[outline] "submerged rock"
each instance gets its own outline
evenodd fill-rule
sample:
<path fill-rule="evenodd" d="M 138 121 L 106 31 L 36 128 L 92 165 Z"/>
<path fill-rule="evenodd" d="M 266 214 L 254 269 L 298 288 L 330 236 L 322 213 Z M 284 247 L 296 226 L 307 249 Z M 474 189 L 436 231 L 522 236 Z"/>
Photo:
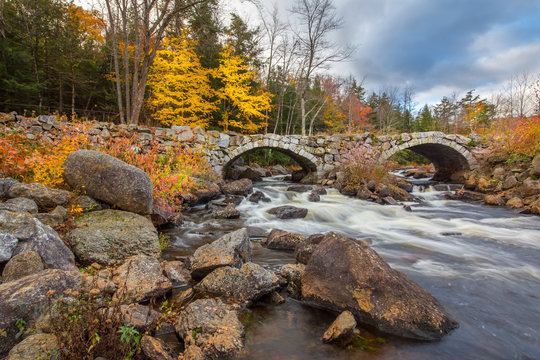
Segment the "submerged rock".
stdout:
<path fill-rule="evenodd" d="M 373 326 L 384 332 L 403 337 L 422 340 L 438 340 L 459 325 L 449 317 L 435 298 L 427 291 L 411 280 L 404 274 L 392 269 L 366 242 L 352 239 L 340 234 L 329 233 L 317 247 L 310 260 L 302 277 L 302 295 L 305 303 L 335 311 L 351 311 L 359 322 Z"/>
<path fill-rule="evenodd" d="M 279 229 L 273 229 L 265 240 L 261 241 L 261 245 L 265 246 L 270 249 L 281 250 L 294 250 L 297 245 L 305 241 L 305 237 L 299 234 L 294 233 L 290 233 Z"/>
<path fill-rule="evenodd" d="M 321 341 L 327 343 L 337 341 L 344 338 L 350 334 L 355 329 L 357 324 L 354 315 L 349 311 L 344 311 L 339 315 L 322 336 Z"/>
<path fill-rule="evenodd" d="M 64 177 L 67 183 L 74 189 L 83 189 L 87 195 L 127 211 L 143 214 L 148 214 L 152 213 L 153 195 L 153 185 L 148 175 L 142 170 L 109 155 L 98 151 L 84 150 L 77 150 L 69 155 L 64 164 Z"/>
<path fill-rule="evenodd" d="M 118 210 L 103 210 L 90 212 L 82 215 L 75 222 L 76 228 L 69 232 L 66 238 L 80 261 L 84 264 L 90 264 L 94 262 L 109 265 L 122 261 L 134 255 L 141 254 L 153 256 L 159 254 L 159 240 L 157 232 L 150 220 L 137 214 Z"/>
<path fill-rule="evenodd" d="M 281 219 L 288 219 L 303 218 L 307 217 L 308 209 L 302 208 L 298 208 L 293 206 L 289 206 L 285 205 L 287 206 L 281 206 L 274 208 L 271 209 L 267 211 L 270 214 L 272 214 Z"/>
<path fill-rule="evenodd" d="M 227 266 L 240 267 L 243 263 L 251 261 L 252 255 L 252 246 L 248 236 L 247 229 L 243 228 L 225 235 L 211 243 L 198 248 L 190 258 L 191 275 L 195 278 L 202 278 L 218 267 Z"/>
<path fill-rule="evenodd" d="M 269 202 L 272 200 L 269 198 L 260 191 L 256 191 L 251 195 L 249 196 L 248 201 L 255 203 L 259 203 L 261 201 L 265 202 Z"/>
<path fill-rule="evenodd" d="M 239 320 L 237 312 L 219 300 L 213 299 L 199 299 L 188 305 L 178 318 L 176 324 L 176 331 L 179 336 L 183 338 L 185 345 L 184 360 L 189 360 L 218 359 L 222 360 L 235 359 L 240 351 L 244 348 L 244 342 L 243 340 L 244 330 L 243 326 Z"/>
<path fill-rule="evenodd" d="M 251 301 L 256 300 L 278 288 L 279 284 L 277 276 L 265 269 L 261 266 L 254 263 L 248 262 L 239 269 L 232 267 L 222 267 L 215 270 L 208 275 L 199 283 L 195 287 L 196 290 L 218 295 L 230 297 L 236 300 L 245 301 Z"/>

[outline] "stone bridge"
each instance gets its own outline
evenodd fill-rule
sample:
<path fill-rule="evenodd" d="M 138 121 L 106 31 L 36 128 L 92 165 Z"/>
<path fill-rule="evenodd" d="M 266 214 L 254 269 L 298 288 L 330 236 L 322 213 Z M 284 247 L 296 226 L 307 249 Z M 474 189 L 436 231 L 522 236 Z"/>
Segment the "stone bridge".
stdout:
<path fill-rule="evenodd" d="M 358 147 L 374 150 L 365 152 L 378 155 L 376 161 L 383 161 L 401 150 L 408 149 L 425 156 L 433 163 L 437 171 L 437 178 L 442 180 L 449 179 L 463 170 L 477 168 L 485 144 L 476 147 L 475 142 L 481 143 L 477 137 L 473 140 L 464 136 L 439 132 L 407 133 L 389 136 L 376 136 L 370 133 L 347 135 L 321 135 L 306 137 L 298 135 L 289 135 L 285 136 L 273 134 L 259 135 L 243 135 L 231 132 L 225 133 L 214 131 L 205 132 L 199 127 L 193 129 L 188 126 L 173 126 L 169 128 L 153 128 L 131 125 L 119 125 L 96 121 L 88 123 L 85 132 L 93 142 L 100 142 L 107 138 L 119 136 L 136 137 L 143 148 L 155 142 L 164 147 L 181 143 L 191 148 L 199 148 L 205 153 L 210 163 L 218 173 L 225 175 L 229 167 L 242 155 L 264 148 L 279 151 L 291 157 L 308 173 L 313 173 L 320 177 L 346 161 L 351 149 Z M 5 125 L 24 131 L 31 140 L 38 135 L 54 140 L 67 131 L 81 131 L 67 123 L 61 123 L 56 120 L 56 116 L 41 116 L 31 119 L 10 114 L 6 117 L 0 117 L 0 125 Z"/>
<path fill-rule="evenodd" d="M 304 137 L 297 135 L 282 136 L 274 134 L 258 135 L 240 135 L 232 133 L 227 134 L 210 131 L 204 134 L 206 145 L 205 150 L 211 163 L 217 171 L 225 175 L 229 166 L 237 159 L 243 155 L 259 149 L 273 149 L 291 157 L 308 173 L 315 173 L 320 177 L 346 160 L 351 149 L 358 147 L 374 148 L 379 157 L 378 161 L 384 161 L 401 150 L 409 149 L 428 158 L 434 165 L 437 171 L 436 177 L 442 180 L 451 179 L 453 175 L 464 170 L 474 169 L 478 164 L 474 154 L 477 150 L 472 139 L 460 135 L 437 132 L 407 133 L 397 135 L 377 137 L 369 133 L 349 135 L 314 136 Z"/>

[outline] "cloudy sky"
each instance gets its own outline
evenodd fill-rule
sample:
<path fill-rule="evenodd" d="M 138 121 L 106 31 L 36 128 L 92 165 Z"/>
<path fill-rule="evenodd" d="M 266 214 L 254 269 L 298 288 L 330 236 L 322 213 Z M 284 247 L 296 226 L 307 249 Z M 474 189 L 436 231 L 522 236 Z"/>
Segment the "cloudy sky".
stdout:
<path fill-rule="evenodd" d="M 411 85 L 415 90 L 415 100 L 419 105 L 438 102 L 443 96 L 448 96 L 455 92 L 462 97 L 468 90 L 475 89 L 485 96 L 500 89 L 511 76 L 526 72 L 533 74 L 540 73 L 540 0 L 335 0 L 337 11 L 344 19 L 344 27 L 336 35 L 337 41 L 354 45 L 357 50 L 351 60 L 332 69 L 344 75 L 351 73 L 358 78 L 366 77 L 365 86 L 372 91 L 387 87 Z M 257 17 L 251 7 L 241 0 L 222 1 L 256 23 Z M 287 11 L 291 6 L 292 0 L 277 0 L 284 19 L 290 16 Z M 272 0 L 265 0 L 266 5 Z"/>

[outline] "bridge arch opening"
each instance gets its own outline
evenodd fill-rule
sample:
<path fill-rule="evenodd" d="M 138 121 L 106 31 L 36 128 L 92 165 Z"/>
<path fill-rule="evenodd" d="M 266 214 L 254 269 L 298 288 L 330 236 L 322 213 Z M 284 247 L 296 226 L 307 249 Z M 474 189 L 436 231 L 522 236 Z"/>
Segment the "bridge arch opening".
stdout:
<path fill-rule="evenodd" d="M 317 160 L 315 156 L 298 148 L 289 146 L 289 144 L 278 144 L 278 146 L 250 146 L 240 147 L 232 151 L 230 156 L 223 166 L 222 174 L 224 178 L 230 178 L 229 174 L 232 166 L 242 157 L 252 155 L 261 150 L 268 149 L 283 154 L 291 159 L 302 169 L 301 172 L 306 176 L 310 174 L 316 174 L 318 170 L 317 165 Z"/>
<path fill-rule="evenodd" d="M 396 146 L 386 151 L 386 156 L 383 155 L 385 161 L 395 154 L 403 150 L 409 150 L 424 157 L 432 163 L 436 171 L 433 180 L 440 181 L 448 181 L 461 182 L 465 180 L 463 177 L 465 171 L 470 170 L 475 160 L 467 149 L 459 145 L 435 143 L 412 144 L 407 147 Z"/>

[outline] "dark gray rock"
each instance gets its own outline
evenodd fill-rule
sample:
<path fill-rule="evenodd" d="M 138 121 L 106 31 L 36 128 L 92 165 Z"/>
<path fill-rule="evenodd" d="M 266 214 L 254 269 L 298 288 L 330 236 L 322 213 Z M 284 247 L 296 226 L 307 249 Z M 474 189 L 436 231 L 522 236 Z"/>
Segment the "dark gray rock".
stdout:
<path fill-rule="evenodd" d="M 180 261 L 165 261 L 161 264 L 163 272 L 172 283 L 174 287 L 178 287 L 187 285 L 191 279 L 191 275 L 184 262 Z"/>
<path fill-rule="evenodd" d="M 308 197 L 308 200 L 311 202 L 319 202 L 320 200 L 320 195 L 316 193 L 312 192 L 311 192 Z"/>
<path fill-rule="evenodd" d="M 25 240 L 31 237 L 35 232 L 35 221 L 33 217 L 28 213 L 24 212 L 16 212 L 0 211 L 0 232 L 8 233 L 20 240 Z"/>
<path fill-rule="evenodd" d="M 190 258 L 191 275 L 195 278 L 202 278 L 217 268 L 225 266 L 241 267 L 243 263 L 251 261 L 252 255 L 252 246 L 248 236 L 247 229 L 243 228 L 225 235 L 211 243 L 198 248 Z"/>
<path fill-rule="evenodd" d="M 312 191 L 312 193 L 319 195 L 327 195 L 327 189 L 321 186 L 316 186 Z"/>
<path fill-rule="evenodd" d="M 272 200 L 269 198 L 260 191 L 256 191 L 248 197 L 248 201 L 255 203 L 259 203 L 261 201 L 265 202 L 269 202 Z"/>
<path fill-rule="evenodd" d="M 232 267 L 222 267 L 218 268 L 205 277 L 204 279 L 195 286 L 196 290 L 220 296 L 226 296 L 241 301 L 251 301 L 256 300 L 265 295 L 270 293 L 279 287 L 278 277 L 261 266 L 251 262 L 247 262 L 240 269 Z"/>
<path fill-rule="evenodd" d="M 270 214 L 272 214 L 281 219 L 287 219 L 302 218 L 306 217 L 307 213 L 308 213 L 308 209 L 303 208 L 299 208 L 292 206 L 278 206 L 280 207 L 273 208 L 267 211 Z"/>
<path fill-rule="evenodd" d="M 137 214 L 118 210 L 104 210 L 91 212 L 81 215 L 75 222 L 76 228 L 70 231 L 66 238 L 81 263 L 88 264 L 95 262 L 110 265 L 126 259 L 134 255 L 143 254 L 153 256 L 159 254 L 159 240 L 157 232 L 150 220 Z"/>
<path fill-rule="evenodd" d="M 354 314 L 358 321 L 375 327 L 384 332 L 398 336 L 421 340 L 436 340 L 441 338 L 459 325 L 448 316 L 435 298 L 427 291 L 411 280 L 404 274 L 392 269 L 365 241 L 354 240 L 340 234 L 328 233 L 315 250 L 302 276 L 302 299 L 308 304 L 338 312 L 347 310 Z"/>
<path fill-rule="evenodd" d="M 121 209 L 140 214 L 148 214 L 152 212 L 153 190 L 152 182 L 146 173 L 142 170 L 104 153 L 90 150 L 78 150 L 68 156 L 64 164 L 64 177 L 66 181 L 72 188 L 85 190 L 86 194 L 94 198 L 116 206 Z"/>
<path fill-rule="evenodd" d="M 254 182 L 261 181 L 263 176 L 257 171 L 253 169 L 250 167 L 246 167 L 243 171 L 238 174 L 238 179 L 248 179 Z"/>
<path fill-rule="evenodd" d="M 294 185 L 292 185 L 287 188 L 287 191 L 297 192 L 301 193 L 310 191 L 312 188 L 312 187 L 308 185 L 304 185 L 296 184 Z"/>
<path fill-rule="evenodd" d="M 83 213 L 85 212 L 94 211 L 98 211 L 103 209 L 101 204 L 97 201 L 89 196 L 85 195 L 80 195 L 82 196 L 77 197 L 73 203 L 73 206 L 77 208 L 77 207 L 81 209 Z"/>
<path fill-rule="evenodd" d="M 295 249 L 295 257 L 298 262 L 302 264 L 307 264 L 316 247 L 324 238 L 325 234 L 314 234 L 310 236 L 303 242 L 298 243 Z"/>
<path fill-rule="evenodd" d="M 11 198 L 17 198 L 22 197 L 31 199 L 35 201 L 40 209 L 46 211 L 54 209 L 58 205 L 64 206 L 69 202 L 71 194 L 67 191 L 50 188 L 40 183 L 33 183 L 29 184 L 23 183 L 18 183 L 11 186 L 8 192 L 8 196 Z"/>
<path fill-rule="evenodd" d="M 73 254 L 56 232 L 50 227 L 41 223 L 38 219 L 34 219 L 35 223 L 35 230 L 31 237 L 23 241 L 20 241 L 13 254 L 16 255 L 26 251 L 33 251 L 39 254 L 46 268 L 52 269 L 77 270 L 75 263 Z"/>
<path fill-rule="evenodd" d="M 35 201 L 31 199 L 25 198 L 14 198 L 12 199 L 8 199 L 5 203 L 0 203 L 0 210 L 4 210 L 12 212 L 27 212 L 31 214 L 38 214 L 38 207 Z"/>
<path fill-rule="evenodd" d="M 18 181 L 12 178 L 8 177 L 9 178 L 0 178 L 0 199 L 4 198 L 8 196 L 9 189 L 15 184 L 19 183 Z"/>
<path fill-rule="evenodd" d="M 194 192 L 195 198 L 193 201 L 190 201 L 190 205 L 203 204 L 208 202 L 217 198 L 221 195 L 221 189 L 217 184 L 213 183 L 206 183 L 203 188 L 198 189 Z"/>
<path fill-rule="evenodd" d="M 48 213 L 41 213 L 36 215 L 35 217 L 44 224 L 53 227 L 63 224 L 69 216 L 69 212 L 65 208 L 61 206 L 57 206 L 52 212 Z"/>

